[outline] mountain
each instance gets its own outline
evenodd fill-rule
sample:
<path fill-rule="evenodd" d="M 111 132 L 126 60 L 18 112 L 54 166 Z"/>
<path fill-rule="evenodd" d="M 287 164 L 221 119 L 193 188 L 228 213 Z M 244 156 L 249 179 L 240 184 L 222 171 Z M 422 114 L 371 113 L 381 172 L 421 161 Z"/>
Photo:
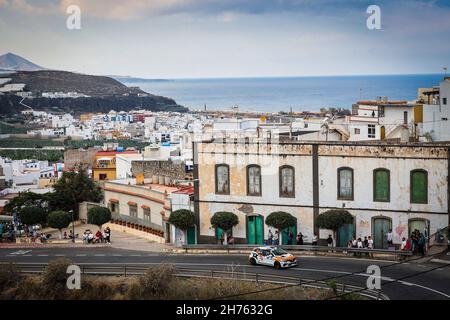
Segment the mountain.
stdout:
<path fill-rule="evenodd" d="M 187 108 L 177 104 L 173 99 L 155 95 L 143 91 L 138 87 L 133 86 L 129 87 L 115 79 L 105 76 L 96 76 L 65 71 L 48 70 L 34 64 L 14 54 L 9 53 L 0 57 L 0 69 L 7 72 L 0 72 L 0 84 L 3 77 L 7 84 L 25 84 L 24 90 L 28 95 L 24 103 L 36 110 L 43 110 L 49 112 L 68 112 L 76 114 L 91 112 L 107 112 L 112 109 L 126 111 L 137 109 L 145 109 L 153 111 L 167 111 L 188 112 Z M 22 98 L 12 91 L 0 92 L 0 115 L 15 113 L 19 112 L 25 108 L 20 102 Z M 75 92 L 82 95 L 75 98 L 62 97 L 52 98 L 41 95 L 44 93 L 54 93 L 56 92 L 68 93 Z"/>
<path fill-rule="evenodd" d="M 44 68 L 29 61 L 19 56 L 12 53 L 7 53 L 5 54 L 0 56 L 0 69 L 8 70 L 23 71 L 33 71 L 44 70 Z"/>
<path fill-rule="evenodd" d="M 65 71 L 45 70 L 39 71 L 19 71 L 9 75 L 7 77 L 12 79 L 10 83 L 21 83 L 26 84 L 26 90 L 38 95 L 43 92 L 75 92 L 95 97 L 116 95 L 137 94 L 146 94 L 145 92 L 135 87 L 129 87 L 114 79 L 104 76 L 96 76 L 76 73 Z"/>

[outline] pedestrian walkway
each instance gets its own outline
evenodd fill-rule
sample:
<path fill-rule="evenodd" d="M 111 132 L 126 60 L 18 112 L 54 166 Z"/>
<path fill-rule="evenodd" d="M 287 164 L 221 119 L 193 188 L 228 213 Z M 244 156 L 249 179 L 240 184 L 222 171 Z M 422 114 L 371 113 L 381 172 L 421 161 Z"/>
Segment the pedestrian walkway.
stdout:
<path fill-rule="evenodd" d="M 170 244 L 163 244 L 150 241 L 146 239 L 140 238 L 136 236 L 119 231 L 112 231 L 111 238 L 111 247 L 128 250 L 132 250 L 152 252 L 163 252 Z"/>

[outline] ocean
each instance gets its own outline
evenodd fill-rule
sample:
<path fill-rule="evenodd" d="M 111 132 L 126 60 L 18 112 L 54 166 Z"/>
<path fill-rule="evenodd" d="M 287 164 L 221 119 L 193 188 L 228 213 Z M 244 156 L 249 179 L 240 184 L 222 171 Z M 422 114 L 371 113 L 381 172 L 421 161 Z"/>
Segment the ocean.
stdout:
<path fill-rule="evenodd" d="M 179 104 L 194 110 L 203 110 L 205 105 L 208 110 L 229 110 L 234 106 L 238 106 L 240 111 L 268 112 L 281 111 L 308 111 L 317 111 L 324 107 L 338 107 L 351 109 L 352 104 L 359 100 L 375 99 L 379 96 L 386 96 L 393 100 L 412 100 L 417 98 L 417 88 L 437 86 L 444 76 L 440 74 L 420 75 L 392 75 L 358 76 L 301 77 L 253 78 L 184 79 L 163 81 L 125 82 L 129 86 L 139 86 L 143 91 L 172 98 Z"/>

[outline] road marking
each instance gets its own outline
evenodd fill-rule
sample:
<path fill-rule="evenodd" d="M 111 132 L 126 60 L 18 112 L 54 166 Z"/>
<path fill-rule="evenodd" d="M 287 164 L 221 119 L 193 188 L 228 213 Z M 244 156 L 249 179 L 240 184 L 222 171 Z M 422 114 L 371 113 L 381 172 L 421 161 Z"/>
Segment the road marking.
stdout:
<path fill-rule="evenodd" d="M 129 256 L 133 257 L 139 257 L 142 255 L 138 254 L 133 254 Z"/>
<path fill-rule="evenodd" d="M 87 255 L 85 254 L 78 254 L 75 256 L 80 257 L 84 257 Z"/>
<path fill-rule="evenodd" d="M 43 257 L 48 257 L 48 254 L 38 254 L 38 256 Z"/>
<path fill-rule="evenodd" d="M 102 257 L 106 255 L 104 254 L 95 254 L 94 256 L 98 257 Z"/>
<path fill-rule="evenodd" d="M 450 261 L 449 260 L 437 259 L 431 259 L 430 261 L 432 262 L 446 264 L 450 264 Z"/>
<path fill-rule="evenodd" d="M 28 253 L 32 251 L 30 250 L 20 250 L 18 251 L 14 251 L 16 252 L 9 253 L 9 255 L 23 255 Z"/>
<path fill-rule="evenodd" d="M 55 254 L 56 257 L 63 257 L 66 255 L 64 254 Z"/>

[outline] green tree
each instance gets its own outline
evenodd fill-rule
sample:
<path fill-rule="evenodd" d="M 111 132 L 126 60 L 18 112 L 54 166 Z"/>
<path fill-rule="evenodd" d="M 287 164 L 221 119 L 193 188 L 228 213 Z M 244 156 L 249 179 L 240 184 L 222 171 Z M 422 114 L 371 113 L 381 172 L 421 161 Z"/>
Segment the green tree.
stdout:
<path fill-rule="evenodd" d="M 210 222 L 213 227 L 216 228 L 220 228 L 225 232 L 226 232 L 232 229 L 233 227 L 239 223 L 239 219 L 238 219 L 237 215 L 231 212 L 216 212 L 211 218 Z"/>
<path fill-rule="evenodd" d="M 101 226 L 111 220 L 111 212 L 108 208 L 104 207 L 93 207 L 88 210 L 88 215 L 87 213 L 88 219 L 88 223 L 96 225 L 101 229 Z"/>
<path fill-rule="evenodd" d="M 62 229 L 68 227 L 72 220 L 70 214 L 64 211 L 54 211 L 49 213 L 47 220 L 48 224 L 49 227 L 57 229 L 60 231 L 60 238 L 62 238 Z"/>
<path fill-rule="evenodd" d="M 171 213 L 171 214 L 168 221 L 172 224 L 177 228 L 182 230 L 185 236 L 185 239 L 187 239 L 186 231 L 195 224 L 195 217 L 192 211 L 185 209 L 180 209 Z"/>
<path fill-rule="evenodd" d="M 53 210 L 60 210 L 67 211 L 74 210 L 76 220 L 78 217 L 79 203 L 86 201 L 99 203 L 103 198 L 103 194 L 100 188 L 89 176 L 85 166 L 80 165 L 74 168 L 74 171 L 64 172 L 62 176 L 53 187 L 54 191 L 51 198 L 50 204 Z"/>
<path fill-rule="evenodd" d="M 289 213 L 280 211 L 276 211 L 278 212 L 273 212 L 268 215 L 266 219 L 266 224 L 277 229 L 280 235 L 281 235 L 281 231 L 286 228 L 293 226 L 295 226 L 297 222 L 296 218 Z"/>
<path fill-rule="evenodd" d="M 31 226 L 33 225 L 45 223 L 47 218 L 45 210 L 43 208 L 34 206 L 30 206 L 28 207 L 24 207 L 19 211 L 17 216 L 20 220 L 21 223 Z"/>
<path fill-rule="evenodd" d="M 336 239 L 337 230 L 343 225 L 353 223 L 354 218 L 347 210 L 339 209 L 331 209 L 333 210 L 328 210 L 322 213 L 316 217 L 315 223 L 318 228 L 333 230 L 333 235 L 335 241 Z"/>
<path fill-rule="evenodd" d="M 185 209 L 181 209 L 173 212 L 171 214 L 168 221 L 175 226 L 175 227 L 185 231 L 186 230 L 195 225 L 195 218 L 193 212 L 189 210 Z"/>
<path fill-rule="evenodd" d="M 39 194 L 31 192 L 23 192 L 6 204 L 4 208 L 4 211 L 12 215 L 19 215 L 20 211 L 25 208 L 32 207 L 37 207 L 43 209 L 47 214 L 49 207 L 49 203 L 50 195 L 49 193 L 43 194 Z"/>

